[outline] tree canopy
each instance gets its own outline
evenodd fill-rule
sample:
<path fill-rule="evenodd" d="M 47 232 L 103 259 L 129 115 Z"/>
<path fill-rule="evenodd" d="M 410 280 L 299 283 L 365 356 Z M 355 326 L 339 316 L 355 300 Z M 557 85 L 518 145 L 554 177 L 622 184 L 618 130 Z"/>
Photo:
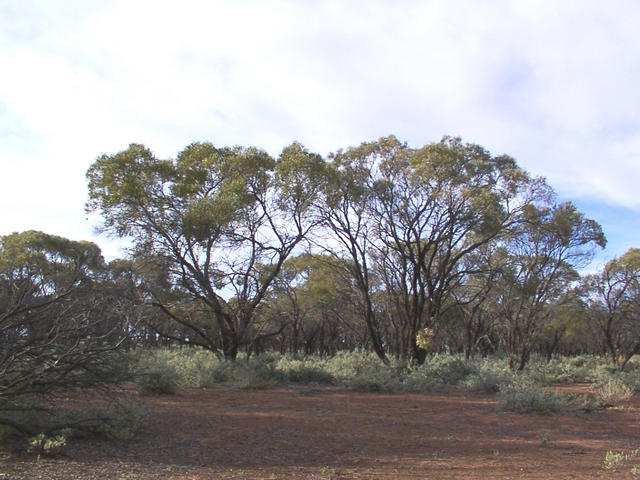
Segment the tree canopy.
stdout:
<path fill-rule="evenodd" d="M 173 160 L 159 160 L 142 145 L 131 145 L 127 150 L 98 158 L 88 171 L 89 189 L 88 211 L 99 211 L 104 219 L 104 230 L 133 239 L 137 258 L 154 257 L 156 264 L 161 263 L 169 280 L 169 288 L 183 293 L 177 302 L 166 290 L 150 289 L 154 304 L 167 316 L 185 328 L 184 334 L 177 336 L 156 325 L 158 334 L 170 336 L 188 343 L 197 344 L 215 351 L 221 345 L 225 358 L 235 358 L 239 347 L 256 341 L 258 337 L 252 329 L 256 312 L 285 261 L 301 243 L 315 222 L 311 211 L 323 181 L 324 164 L 321 158 L 295 143 L 285 148 L 277 159 L 256 148 L 217 148 L 209 143 L 195 143 L 188 146 Z M 204 308 L 217 329 L 201 329 L 179 305 L 183 300 L 197 300 Z"/>
<path fill-rule="evenodd" d="M 122 370 L 117 360 L 117 348 L 124 339 L 121 317 L 117 310 L 118 297 L 110 285 L 106 275 L 108 268 L 104 263 L 99 248 L 91 242 L 78 242 L 36 231 L 27 231 L 0 237 L 0 425 L 7 425 L 25 434 L 33 435 L 46 427 L 39 425 L 25 425 L 16 421 L 16 412 L 25 412 L 36 409 L 42 398 L 75 388 L 104 384 L 118 379 Z M 57 428 L 49 424 L 48 429 Z"/>
<path fill-rule="evenodd" d="M 157 159 L 147 147 L 133 144 L 120 153 L 100 156 L 88 171 L 89 193 L 88 210 L 102 214 L 104 230 L 133 240 L 142 298 L 157 310 L 146 316 L 149 328 L 162 337 L 222 352 L 225 357 L 233 360 L 241 347 L 249 347 L 285 330 L 283 322 L 266 322 L 258 319 L 266 311 L 261 306 L 277 288 L 281 295 L 303 294 L 301 287 L 285 287 L 289 258 L 306 252 L 334 258 L 333 269 L 351 278 L 349 299 L 363 321 L 370 346 L 384 362 L 390 350 L 408 360 L 422 362 L 427 352 L 416 342 L 421 331 L 446 332 L 456 313 L 464 315 L 462 288 L 483 276 L 512 290 L 521 280 L 519 301 L 542 284 L 545 288 L 532 296 L 542 307 L 573 280 L 571 272 L 589 257 L 592 245 L 604 245 L 604 236 L 597 222 L 587 219 L 569 203 L 556 205 L 553 189 L 541 178 L 532 177 L 507 155 L 494 156 L 481 146 L 450 137 L 415 149 L 391 136 L 332 153 L 327 160 L 296 143 L 284 148 L 277 159 L 254 147 L 216 147 L 210 143 L 191 143 L 173 159 Z M 531 335 L 505 343 L 529 351 L 537 340 L 541 319 L 530 317 Z M 480 287 L 482 301 L 472 307 L 476 320 L 493 294 Z M 491 263 L 478 262 L 480 252 L 493 251 Z M 518 326 L 523 314 L 514 312 L 511 318 Z M 498 251 L 506 252 L 496 264 Z M 539 308 L 528 305 L 529 313 Z"/>

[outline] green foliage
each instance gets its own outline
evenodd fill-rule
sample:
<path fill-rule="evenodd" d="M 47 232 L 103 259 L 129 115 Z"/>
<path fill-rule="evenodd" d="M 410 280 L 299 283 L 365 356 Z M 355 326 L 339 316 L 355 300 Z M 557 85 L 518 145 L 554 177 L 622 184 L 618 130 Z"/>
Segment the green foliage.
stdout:
<path fill-rule="evenodd" d="M 136 363 L 137 377 L 137 383 L 144 389 L 145 372 L 157 372 L 170 383 L 174 383 L 175 387 L 190 387 L 199 388 L 209 386 L 227 381 L 229 377 L 228 371 L 232 363 L 222 361 L 210 351 L 198 348 L 158 348 L 154 349 L 138 349 L 131 353 L 132 361 Z"/>
<path fill-rule="evenodd" d="M 402 381 L 399 387 L 398 391 L 410 393 L 418 393 L 439 392 L 444 388 L 445 384 L 440 378 L 432 376 L 426 369 L 418 367 L 409 370 L 405 375 L 399 374 Z"/>
<path fill-rule="evenodd" d="M 627 368 L 622 372 L 615 366 L 606 363 L 603 359 L 600 364 L 595 367 L 591 372 L 588 379 L 596 386 L 604 386 L 609 383 L 611 388 L 615 388 L 614 384 L 619 384 L 621 389 L 628 389 L 632 392 L 640 392 L 640 370 L 636 361 L 632 361 L 627 364 Z M 619 389 L 621 393 L 623 391 Z"/>
<path fill-rule="evenodd" d="M 501 387 L 499 393 L 499 401 L 502 408 L 506 410 L 521 413 L 541 413 L 546 414 L 560 412 L 566 409 L 571 405 L 572 399 L 565 395 L 560 394 L 548 389 L 540 387 L 531 380 L 525 377 L 515 377 L 512 382 Z"/>
<path fill-rule="evenodd" d="M 48 400 L 61 392 L 116 383 L 127 376 L 127 365 L 119 351 L 119 345 L 127 336 L 120 317 L 119 298 L 109 277 L 110 272 L 102 259 L 99 248 L 94 243 L 74 241 L 36 231 L 27 231 L 0 237 L 0 423 L 3 437 L 19 434 L 24 438 L 46 430 L 52 418 L 56 416 L 58 408 L 52 408 Z"/>
<path fill-rule="evenodd" d="M 311 208 L 316 195 L 327 179 L 327 166 L 320 155 L 311 153 L 299 143 L 293 143 L 283 149 L 276 164 L 276 169 L 275 181 L 281 193 L 280 203 L 283 208 L 289 210 L 297 210 L 301 212 L 306 212 Z"/>
<path fill-rule="evenodd" d="M 490 394 L 497 393 L 502 409 L 518 412 L 551 413 L 561 411 L 576 403 L 576 399 L 539 386 L 564 382 L 597 380 L 593 395 L 583 400 L 583 407 L 589 409 L 618 404 L 626 399 L 633 390 L 632 378 L 639 378 L 635 362 L 629 372 L 622 373 L 606 366 L 603 360 L 592 356 L 556 357 L 548 364 L 539 358 L 534 358 L 524 373 L 514 376 L 505 359 L 500 357 L 466 360 L 461 355 L 431 355 L 423 365 L 407 367 L 400 363 L 383 364 L 372 352 L 340 352 L 332 357 L 310 357 L 295 359 L 273 352 L 266 353 L 249 359 L 241 358 L 234 362 L 222 360 L 209 351 L 195 348 L 137 350 L 133 355 L 141 366 L 138 370 L 146 373 L 137 379 L 143 390 L 147 381 L 151 383 L 151 390 L 163 394 L 161 383 L 166 380 L 170 391 L 174 386 L 191 387 L 204 387 L 216 384 L 224 384 L 236 389 L 261 389 L 288 383 L 307 384 L 337 384 L 359 392 L 410 393 L 438 392 L 452 385 L 458 385 L 470 391 Z M 159 378 L 147 376 L 148 372 L 158 372 Z"/>
<path fill-rule="evenodd" d="M 175 348 L 169 349 L 139 350 L 133 354 L 137 360 L 139 373 L 138 384 L 144 389 L 148 381 L 156 379 L 149 377 L 148 372 L 157 372 L 162 380 L 176 386 L 191 387 L 205 387 L 220 383 L 230 385 L 236 388 L 265 388 L 282 382 L 333 384 L 335 379 L 322 359 L 311 358 L 304 360 L 295 360 L 272 353 L 260 355 L 247 360 L 241 358 L 234 362 L 224 361 L 209 351 L 196 348 Z"/>
<path fill-rule="evenodd" d="M 0 444 L 10 444 L 21 438 L 24 438 L 26 432 L 30 432 L 37 431 L 38 427 L 46 420 L 46 414 L 40 401 L 32 396 L 25 396 L 15 399 L 7 400 L 2 403 L 3 408 L 0 412 Z M 25 430 L 19 430 L 10 424 L 14 424 Z"/>
<path fill-rule="evenodd" d="M 88 170 L 89 194 L 87 210 L 99 212 L 104 220 L 104 230 L 133 240 L 142 263 L 152 257 L 162 260 L 164 283 L 153 283 L 156 276 L 143 271 L 139 287 L 153 302 L 159 313 L 152 318 L 155 333 L 183 344 L 196 345 L 215 351 L 222 346 L 226 359 L 236 359 L 240 346 L 266 333 L 255 327 L 260 304 L 264 301 L 284 262 L 316 223 L 307 213 L 313 204 L 324 178 L 324 163 L 321 157 L 310 153 L 297 143 L 287 147 L 277 161 L 265 152 L 254 147 L 218 148 L 208 142 L 191 144 L 181 151 L 176 159 L 160 160 L 142 145 L 133 144 L 120 153 L 100 156 Z M 186 299 L 198 303 L 199 313 L 183 309 Z M 230 301 L 227 295 L 230 289 L 234 294 Z"/>
<path fill-rule="evenodd" d="M 147 414 L 144 408 L 132 399 L 122 399 L 113 404 L 102 413 L 102 419 L 96 427 L 96 430 L 110 439 L 118 441 L 129 441 L 134 438 L 146 420 Z"/>
<path fill-rule="evenodd" d="M 582 287 L 585 300 L 588 306 L 589 319 L 607 352 L 611 364 L 623 370 L 632 356 L 640 351 L 640 341 L 638 340 L 640 332 L 640 249 L 631 249 L 623 255 L 608 262 L 601 273 L 585 276 Z"/>
<path fill-rule="evenodd" d="M 477 372 L 477 370 L 473 363 L 466 361 L 462 356 L 458 356 L 442 354 L 437 354 L 427 359 L 421 368 L 425 370 L 427 375 L 440 379 L 444 383 L 455 385 L 464 379 L 468 376 Z"/>
<path fill-rule="evenodd" d="M 282 358 L 277 363 L 276 369 L 283 373 L 287 381 L 294 383 L 301 383 L 306 384 L 310 383 L 325 384 L 333 384 L 335 380 L 333 375 L 325 370 L 322 362 L 312 359 L 304 360 L 293 360 Z"/>
<path fill-rule="evenodd" d="M 58 435 L 54 437 L 48 437 L 43 432 L 28 440 L 27 452 L 38 455 L 55 456 L 59 454 L 68 441 L 65 435 Z"/>
<path fill-rule="evenodd" d="M 576 357 L 559 356 L 555 356 L 548 363 L 544 358 L 537 356 L 533 356 L 527 365 L 525 372 L 528 377 L 541 384 L 549 385 L 557 383 L 581 383 L 593 381 L 594 372 L 606 363 L 599 357 L 591 355 L 581 355 Z"/>
<path fill-rule="evenodd" d="M 275 386 L 278 382 L 276 378 L 274 378 L 273 371 L 268 368 L 253 368 L 249 365 L 241 365 L 233 369 L 233 375 L 227 383 L 233 388 L 244 390 L 259 390 L 269 388 Z"/>
<path fill-rule="evenodd" d="M 359 392 L 381 392 L 392 393 L 402 391 L 402 379 L 391 368 L 384 366 L 377 367 L 371 364 L 371 367 L 360 371 L 352 377 L 344 381 L 345 385 L 352 390 Z"/>
<path fill-rule="evenodd" d="M 310 357 L 303 359 L 294 359 L 274 353 L 263 354 L 247 360 L 241 358 L 234 362 L 221 360 L 209 351 L 193 348 L 175 348 L 169 349 L 138 350 L 133 355 L 138 363 L 138 383 L 144 390 L 150 382 L 151 390 L 156 391 L 156 377 L 150 376 L 149 372 L 156 372 L 162 381 L 166 381 L 173 385 L 188 387 L 204 387 L 222 383 L 237 388 L 263 388 L 287 382 L 309 384 L 341 384 L 358 391 L 382 391 L 386 392 L 419 391 L 432 391 L 442 388 L 443 382 L 438 376 L 434 376 L 429 369 L 421 367 L 406 369 L 396 366 L 385 366 L 374 354 L 362 352 L 339 352 L 336 356 L 328 358 Z M 439 374 L 446 376 L 444 365 L 450 365 L 442 356 Z M 453 369 L 460 368 L 459 361 L 450 362 Z"/>
<path fill-rule="evenodd" d="M 295 359 L 275 353 L 267 353 L 247 360 L 241 358 L 234 362 L 225 361 L 206 350 L 194 348 L 137 350 L 133 355 L 138 364 L 138 384 L 142 387 L 161 393 L 160 383 L 166 381 L 170 388 L 174 386 L 191 387 L 204 387 L 216 384 L 225 384 L 238 388 L 263 388 L 284 383 L 340 384 L 357 391 L 400 392 L 429 392 L 440 391 L 446 385 L 460 384 L 474 391 L 495 392 L 500 384 L 507 382 L 510 374 L 504 360 L 490 359 L 467 361 L 461 356 L 443 355 L 433 355 L 422 365 L 408 368 L 400 364 L 385 365 L 371 352 L 339 352 L 333 357 L 323 358 L 310 356 L 303 359 Z M 154 371 L 158 376 L 149 376 Z"/>
<path fill-rule="evenodd" d="M 28 274 L 34 275 L 34 280 L 45 282 L 52 287 L 66 287 L 78 277 L 74 275 L 79 265 L 95 268 L 100 267 L 103 262 L 100 250 L 94 243 L 83 241 L 79 242 L 37 231 L 26 231 L 0 237 L 0 272 L 12 271 L 21 275 Z M 42 275 L 38 279 L 37 275 Z"/>
<path fill-rule="evenodd" d="M 248 360 L 241 360 L 229 365 L 227 370 L 228 378 L 226 382 L 234 388 L 245 389 L 264 389 L 286 381 L 286 376 L 284 372 L 277 368 L 279 355 L 271 355 L 267 354 L 252 358 Z"/>
<path fill-rule="evenodd" d="M 483 368 L 465 378 L 462 383 L 467 389 L 474 392 L 489 393 L 498 393 L 502 387 L 510 382 L 510 375 Z"/>
<path fill-rule="evenodd" d="M 137 383 L 143 394 L 151 395 L 156 394 L 164 394 L 168 395 L 175 394 L 178 386 L 178 378 L 173 370 L 159 366 L 140 374 L 137 378 Z"/>
<path fill-rule="evenodd" d="M 624 380 L 619 376 L 612 376 L 608 378 L 602 378 L 593 385 L 593 389 L 595 393 L 597 402 L 603 407 L 616 406 L 628 400 L 633 394 L 633 387 L 624 382 Z"/>
<path fill-rule="evenodd" d="M 638 457 L 640 451 L 636 449 L 629 451 L 614 451 L 610 450 L 606 452 L 603 462 L 603 469 L 610 471 L 617 471 L 624 467 L 626 467 L 629 462 Z M 634 465 L 631 469 L 631 473 L 636 476 L 638 472 L 638 467 Z"/>
<path fill-rule="evenodd" d="M 348 379 L 356 376 L 362 372 L 370 368 L 371 364 L 377 367 L 383 365 L 373 353 L 364 351 L 356 351 L 352 352 L 340 351 L 334 356 L 326 359 L 325 368 L 337 381 L 342 382 Z"/>

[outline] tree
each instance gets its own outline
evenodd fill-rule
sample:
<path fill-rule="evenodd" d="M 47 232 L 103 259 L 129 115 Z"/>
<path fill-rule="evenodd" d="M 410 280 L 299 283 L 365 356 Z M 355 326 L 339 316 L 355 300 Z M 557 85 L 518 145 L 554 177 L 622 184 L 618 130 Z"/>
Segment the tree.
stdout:
<path fill-rule="evenodd" d="M 450 313 L 450 317 L 444 326 L 449 338 L 463 337 L 458 340 L 464 350 L 465 358 L 469 359 L 479 350 L 486 352 L 495 350 L 497 343 L 495 338 L 496 322 L 496 306 L 495 299 L 498 282 L 502 273 L 501 269 L 505 253 L 504 249 L 500 247 L 499 242 L 489 242 L 466 257 L 460 270 L 464 275 L 458 278 L 458 282 L 452 290 L 454 305 Z"/>
<path fill-rule="evenodd" d="M 526 221 L 505 240 L 506 255 L 501 269 L 503 273 L 500 277 L 497 302 L 502 322 L 501 334 L 504 347 L 508 355 L 511 368 L 524 369 L 542 328 L 552 317 L 555 309 L 570 299 L 567 295 L 569 286 L 579 278 L 575 269 L 589 262 L 596 246 L 605 247 L 606 240 L 599 224 L 587 218 L 568 202 L 553 206 L 528 205 Z"/>
<path fill-rule="evenodd" d="M 344 264 L 348 272 L 354 279 L 358 294 L 358 302 L 374 352 L 386 364 L 390 364 L 386 354 L 381 322 L 374 306 L 374 297 L 376 290 L 376 280 L 372 265 L 371 249 L 375 244 L 375 235 L 373 222 L 368 207 L 373 200 L 374 191 L 373 186 L 376 176 L 377 165 L 382 157 L 392 155 L 394 151 L 404 148 L 394 136 L 381 139 L 376 143 L 365 144 L 330 155 L 331 162 L 324 194 L 320 199 L 320 215 L 321 221 L 327 232 L 322 231 L 322 237 L 316 240 L 316 245 L 320 246 L 326 254 L 332 255 L 341 260 L 347 260 Z"/>
<path fill-rule="evenodd" d="M 332 355 L 341 349 L 365 348 L 367 336 L 366 332 L 362 332 L 361 323 L 357 319 L 357 303 L 354 299 L 354 295 L 357 291 L 352 278 L 348 275 L 343 261 L 328 255 L 306 254 L 288 259 L 283 268 L 283 273 L 279 278 L 261 315 L 275 326 L 271 329 L 280 328 L 282 341 L 280 351 L 288 350 L 296 356 L 301 348 L 306 355 L 314 353 Z"/>
<path fill-rule="evenodd" d="M 579 296 L 579 289 L 572 287 L 554 306 L 553 311 L 548 321 L 543 324 L 538 336 L 537 345 L 541 352 L 545 355 L 547 362 L 551 361 L 553 354 L 558 353 L 566 355 L 573 355 L 593 351 L 593 342 L 588 340 L 592 335 L 586 312 L 585 304 Z"/>
<path fill-rule="evenodd" d="M 427 328 L 438 328 L 446 309 L 455 303 L 450 300 L 453 288 L 466 273 L 463 267 L 464 258 L 482 246 L 496 239 L 521 221 L 524 207 L 548 194 L 548 188 L 542 179 L 532 179 L 508 156 L 493 156 L 478 145 L 464 144 L 460 139 L 446 137 L 440 142 L 412 150 L 392 136 L 336 153 L 333 157 L 334 174 L 337 180 L 328 184 L 325 224 L 330 228 L 342 249 L 341 254 L 348 257 L 354 266 L 353 274 L 358 281 L 366 307 L 365 319 L 371 334 L 375 351 L 384 359 L 384 340 L 381 336 L 382 328 L 370 304 L 376 287 L 372 281 L 374 270 L 383 281 L 396 319 L 404 333 L 401 355 L 422 363 L 427 353 L 416 344 L 417 333 Z"/>
<path fill-rule="evenodd" d="M 164 314 L 165 320 L 155 324 L 157 333 L 171 339 L 217 351 L 220 347 L 225 358 L 234 360 L 241 346 L 248 345 L 273 332 L 256 333 L 253 329 L 256 313 L 287 258 L 299 247 L 314 224 L 310 212 L 323 180 L 324 161 L 295 143 L 284 149 L 277 160 L 257 148 L 217 148 L 209 143 L 195 143 L 186 147 L 175 160 L 158 160 L 145 146 L 132 144 L 128 149 L 113 155 L 102 155 L 88 170 L 89 190 L 88 211 L 98 211 L 104 219 L 104 230 L 133 240 L 137 258 L 151 258 L 150 264 L 166 276 L 166 284 L 146 282 L 151 303 Z M 184 308 L 187 304 L 199 311 L 195 321 L 191 308 Z"/>
<path fill-rule="evenodd" d="M 117 350 L 124 338 L 120 323 L 113 323 L 108 311 L 112 306 L 100 287 L 105 269 L 99 248 L 91 242 L 78 242 L 36 231 L 28 231 L 0 237 L 0 423 L 24 435 L 34 435 L 40 432 L 68 426 L 68 423 L 50 424 L 21 422 L 19 413 L 34 412 L 51 413 L 41 401 L 74 388 L 101 385 L 117 380 L 122 372 Z"/>
<path fill-rule="evenodd" d="M 586 276 L 584 280 L 584 294 L 588 307 L 587 311 L 590 319 L 601 339 L 612 364 L 623 370 L 631 357 L 640 351 L 640 249 L 632 248 L 620 257 L 614 259 L 607 263 L 600 274 Z"/>

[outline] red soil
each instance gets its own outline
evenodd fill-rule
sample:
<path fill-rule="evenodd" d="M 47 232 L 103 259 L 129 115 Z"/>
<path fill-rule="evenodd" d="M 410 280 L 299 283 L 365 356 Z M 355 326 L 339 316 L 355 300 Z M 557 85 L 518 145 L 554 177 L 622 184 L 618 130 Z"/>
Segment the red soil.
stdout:
<path fill-rule="evenodd" d="M 623 407 L 588 413 L 578 410 L 556 415 L 529 415 L 499 411 L 495 396 L 477 396 L 464 392 L 454 391 L 443 394 L 383 394 L 355 393 L 332 387 L 297 387 L 255 391 L 241 391 L 218 387 L 207 389 L 187 389 L 174 396 L 140 398 L 150 415 L 146 425 L 135 440 L 125 445 L 97 439 L 76 440 L 67 446 L 63 458 L 36 460 L 32 458 L 3 454 L 0 458 L 0 480 L 63 479 L 165 479 L 180 480 L 213 479 L 558 479 L 635 478 L 631 469 L 640 463 L 640 455 L 630 459 L 616 471 L 603 470 L 603 459 L 608 450 L 629 452 L 640 446 L 640 399 L 635 397 Z M 575 385 L 572 390 L 587 388 Z"/>

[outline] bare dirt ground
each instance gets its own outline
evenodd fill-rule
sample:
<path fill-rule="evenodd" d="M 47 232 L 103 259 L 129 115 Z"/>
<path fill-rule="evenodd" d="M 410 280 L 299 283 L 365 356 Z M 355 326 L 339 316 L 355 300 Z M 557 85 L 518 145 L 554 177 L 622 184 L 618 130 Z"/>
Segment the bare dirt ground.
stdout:
<path fill-rule="evenodd" d="M 640 463 L 640 456 L 630 460 L 617 471 L 603 470 L 603 460 L 607 450 L 628 452 L 640 446 L 640 399 L 635 397 L 623 407 L 588 413 L 578 410 L 557 415 L 528 415 L 502 412 L 498 409 L 495 396 L 477 396 L 456 390 L 442 394 L 390 394 L 356 393 L 333 387 L 298 387 L 253 391 L 241 391 L 218 387 L 203 390 L 187 389 L 174 396 L 140 398 L 150 415 L 146 425 L 135 440 L 123 445 L 99 439 L 78 440 L 67 446 L 63 458 L 36 460 L 32 457 L 4 454 L 0 456 L 0 480 L 65 479 L 162 479 L 181 480 L 214 479 L 558 479 L 635 478 L 632 468 Z M 587 386 L 572 386 L 571 390 L 584 390 Z"/>

